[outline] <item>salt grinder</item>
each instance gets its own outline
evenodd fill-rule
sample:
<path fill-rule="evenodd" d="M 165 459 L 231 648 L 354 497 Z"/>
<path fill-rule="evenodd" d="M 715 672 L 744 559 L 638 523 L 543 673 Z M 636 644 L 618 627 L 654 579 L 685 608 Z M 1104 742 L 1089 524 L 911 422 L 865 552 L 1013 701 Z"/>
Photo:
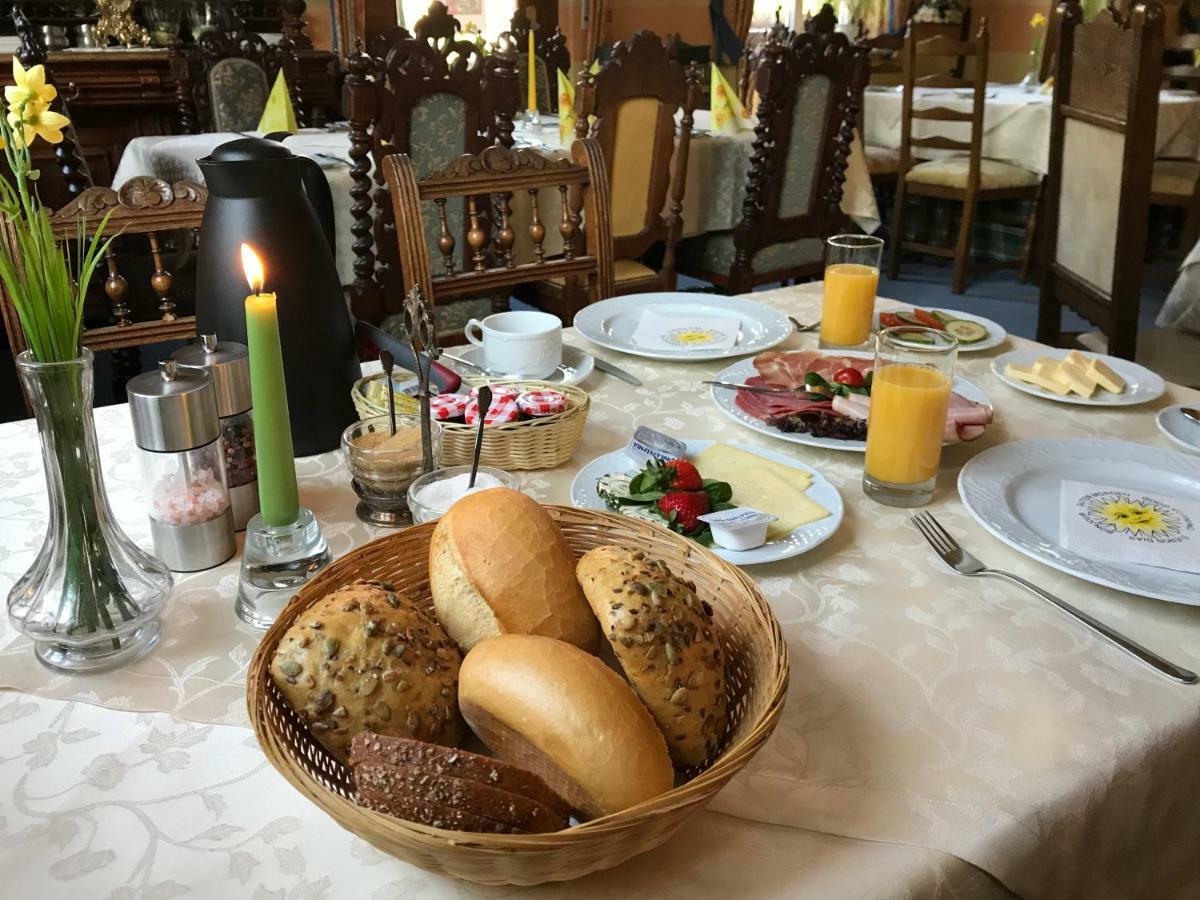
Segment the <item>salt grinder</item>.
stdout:
<path fill-rule="evenodd" d="M 236 551 L 236 538 L 224 463 L 224 454 L 213 379 L 203 370 L 179 368 L 175 360 L 167 360 L 159 370 L 143 373 L 128 381 L 127 390 L 136 444 L 139 449 L 155 554 L 174 571 L 185 572 L 208 569 L 230 559 Z"/>
<path fill-rule="evenodd" d="M 247 346 L 227 341 L 218 343 L 217 334 L 203 334 L 199 343 L 188 345 L 174 352 L 171 357 L 181 366 L 206 369 L 212 377 L 216 394 L 218 415 L 220 420 L 227 477 L 235 530 L 243 531 L 251 517 L 259 512 L 259 498 Z"/>

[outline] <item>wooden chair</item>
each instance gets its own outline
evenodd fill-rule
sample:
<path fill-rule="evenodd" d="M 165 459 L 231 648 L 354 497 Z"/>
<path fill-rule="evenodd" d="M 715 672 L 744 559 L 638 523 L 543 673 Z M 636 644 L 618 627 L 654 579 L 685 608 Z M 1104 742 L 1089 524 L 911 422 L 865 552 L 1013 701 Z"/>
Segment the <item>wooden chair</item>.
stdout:
<path fill-rule="evenodd" d="M 406 291 L 418 284 L 435 304 L 483 294 L 510 293 L 514 286 L 554 278 L 586 282 L 585 294 L 593 302 L 614 295 L 613 242 L 610 230 L 609 185 L 600 144 L 592 138 L 575 141 L 570 160 L 543 155 L 535 150 L 491 146 L 477 154 L 460 156 L 447 167 L 420 175 L 417 164 L 406 154 L 389 154 L 382 165 L 391 194 L 395 220 L 400 223 L 398 245 Z M 564 246 L 563 255 L 548 259 L 543 243 L 550 223 L 540 221 L 539 196 L 553 190 L 562 207 L 558 227 Z M 527 255 L 517 250 L 518 236 L 510 221 L 512 197 L 524 192 L 533 208 L 527 231 L 532 251 L 529 263 L 516 261 Z M 447 200 L 466 198 L 469 226 L 466 237 L 467 265 L 460 265 L 457 242 L 446 215 Z M 498 210 L 491 241 L 483 221 L 484 210 Z M 425 235 L 429 224 L 438 230 L 436 262 Z M 437 213 L 429 216 L 431 202 Z"/>
<path fill-rule="evenodd" d="M 455 38 L 460 26 L 441 2 L 433 2 L 428 15 L 417 22 L 414 35 L 401 26 L 376 36 L 366 52 L 358 51 L 347 62 L 348 73 L 343 88 L 343 105 L 349 120 L 354 278 L 350 297 L 355 316 L 378 324 L 386 314 L 401 312 L 404 292 L 392 205 L 383 174 L 383 161 L 390 155 L 403 152 L 413 160 L 420 175 L 444 167 L 464 153 L 478 153 L 492 143 L 513 146 L 513 117 L 519 105 L 514 48 L 505 45 L 485 59 L 476 44 Z M 465 233 L 463 207 L 455 203 L 447 212 L 453 234 Z M 436 231 L 427 234 L 432 246 L 437 243 Z"/>
<path fill-rule="evenodd" d="M 536 87 L 539 111 L 543 113 L 557 114 L 558 106 L 557 72 L 561 71 L 569 77 L 571 73 L 571 59 L 565 35 L 557 26 L 550 34 L 545 34 L 536 23 L 531 23 L 522 9 L 518 9 L 511 18 L 508 31 L 517 52 L 517 74 L 520 98 L 527 98 L 528 38 L 531 29 L 535 34 Z"/>
<path fill-rule="evenodd" d="M 780 18 L 781 7 L 775 10 L 775 21 L 762 38 L 757 40 L 752 36 L 748 38 L 746 47 L 738 66 L 738 84 L 739 100 L 750 109 L 756 109 L 757 103 L 754 94 L 754 75 L 761 60 L 763 50 L 768 42 L 784 43 L 796 34 Z"/>
<path fill-rule="evenodd" d="M 190 182 L 167 183 L 151 177 L 140 176 L 129 180 L 117 190 L 106 187 L 89 187 L 63 207 L 49 214 L 54 239 L 62 242 L 76 239 L 81 223 L 85 229 L 96 225 L 111 211 L 105 234 L 119 236 L 107 253 L 103 289 L 108 304 L 98 311 L 89 303 L 85 315 L 81 344 L 94 352 L 112 351 L 115 395 L 123 396 L 125 382 L 140 371 L 139 347 L 190 337 L 195 334 L 195 316 L 181 313 L 177 303 L 175 275 L 168 269 L 172 242 L 178 238 L 184 245 L 175 247 L 175 257 L 188 257 L 200 227 L 207 198 L 206 188 Z M 27 348 L 12 300 L 0 284 L 0 306 L 13 357 Z M 148 253 L 150 263 L 145 286 L 151 290 L 132 296 L 129 277 Z M 0 239 L 20 265 L 19 247 L 10 223 L 0 219 Z M 145 237 L 144 251 L 132 253 L 133 236 Z"/>
<path fill-rule="evenodd" d="M 961 41 L 942 35 L 922 39 L 911 31 L 905 43 L 901 143 L 889 254 L 889 275 L 898 278 L 901 252 L 910 250 L 954 259 L 953 293 L 964 292 L 971 267 L 972 231 L 978 204 L 986 201 L 1020 199 L 1036 201 L 1040 180 L 1038 174 L 1013 164 L 982 158 L 983 127 L 987 85 L 989 34 L 986 19 L 982 19 L 975 39 Z M 905 203 L 909 195 L 948 199 L 963 205 L 956 247 L 904 240 Z M 915 88 L 971 89 L 972 110 L 964 111 L 938 106 L 914 108 Z M 951 75 L 916 75 L 919 64 L 929 57 L 949 57 L 974 60 L 974 78 L 964 79 Z M 913 121 L 922 122 L 955 123 L 948 127 L 965 127 L 970 132 L 967 141 L 941 136 L 913 136 Z M 918 160 L 914 151 L 951 151 L 952 156 Z M 1021 259 L 985 266 L 1020 265 Z M 1026 228 L 1027 240 L 1032 231 L 1032 223 Z"/>
<path fill-rule="evenodd" d="M 613 196 L 612 221 L 617 295 L 659 290 L 674 290 L 676 282 L 676 251 L 682 232 L 682 198 L 687 172 L 693 114 L 701 92 L 702 74 L 697 66 L 687 69 L 671 59 L 667 46 L 656 34 L 642 30 L 614 47 L 612 58 L 594 76 L 585 70 L 579 81 L 576 94 L 577 119 L 576 136 L 597 139 L 613 184 L 620 188 Z M 658 244 L 664 252 L 658 272 L 639 260 Z M 548 284 L 540 298 L 554 304 L 561 296 L 560 285 Z M 677 140 L 675 115 L 681 111 L 682 120 Z"/>
<path fill-rule="evenodd" d="M 1143 278 L 1162 58 L 1163 18 L 1159 3 L 1135 5 L 1125 18 L 1107 8 L 1085 25 L 1078 0 L 1066 0 L 1053 13 L 1059 20 L 1059 50 L 1052 103 L 1051 136 L 1043 235 L 1044 274 L 1039 307 L 1038 340 L 1054 345 L 1061 341 L 1061 307 L 1066 306 L 1097 326 L 1106 338 L 1108 353 L 1132 359 L 1137 348 L 1138 314 Z"/>
<path fill-rule="evenodd" d="M 732 231 L 711 233 L 687 239 L 680 246 L 680 272 L 711 282 L 730 294 L 746 293 L 756 286 L 819 274 L 823 267 L 824 238 L 846 230 L 846 218 L 840 209 L 846 167 L 869 70 L 866 45 L 851 44 L 843 34 L 817 32 L 791 36 L 782 42 L 767 40 L 755 78 L 755 90 L 759 97 L 758 119 L 741 220 Z"/>
<path fill-rule="evenodd" d="M 243 20 L 223 6 L 218 9 L 220 27 L 202 32 L 193 47 L 177 42 L 169 49 L 172 73 L 175 78 L 180 131 L 184 134 L 213 131 L 247 131 L 256 129 L 275 78 L 282 70 L 299 126 L 308 125 L 309 115 L 302 93 L 296 44 L 286 35 L 272 46 L 259 34 L 248 29 Z"/>

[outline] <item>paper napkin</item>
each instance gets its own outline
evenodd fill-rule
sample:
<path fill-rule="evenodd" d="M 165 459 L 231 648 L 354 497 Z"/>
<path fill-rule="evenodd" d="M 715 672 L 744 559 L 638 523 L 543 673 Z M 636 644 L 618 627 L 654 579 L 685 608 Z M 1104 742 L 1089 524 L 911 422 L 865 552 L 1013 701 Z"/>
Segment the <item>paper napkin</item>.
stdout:
<path fill-rule="evenodd" d="M 565 147 L 569 146 L 574 139 L 574 135 L 577 117 L 574 106 L 575 94 L 574 88 L 568 77 L 562 70 L 557 69 L 557 80 L 559 100 L 558 109 L 558 119 L 560 143 Z"/>
<path fill-rule="evenodd" d="M 294 134 L 298 131 L 297 123 L 292 103 L 282 69 L 278 74 L 269 96 L 258 126 L 258 130 L 265 133 L 285 131 Z"/>
<path fill-rule="evenodd" d="M 1062 488 L 1060 541 L 1064 549 L 1087 557 L 1105 561 L 1119 561 L 1200 574 L 1200 503 L 1185 499 L 1074 481 L 1065 481 Z"/>
<path fill-rule="evenodd" d="M 714 62 L 711 66 L 710 97 L 712 132 L 720 134 L 734 134 L 750 126 L 750 116 L 732 87 Z"/>
<path fill-rule="evenodd" d="M 740 320 L 736 318 L 692 316 L 681 313 L 667 314 L 651 311 L 643 313 L 632 335 L 633 343 L 643 349 L 674 351 L 697 349 L 712 350 L 733 348 L 737 342 Z"/>

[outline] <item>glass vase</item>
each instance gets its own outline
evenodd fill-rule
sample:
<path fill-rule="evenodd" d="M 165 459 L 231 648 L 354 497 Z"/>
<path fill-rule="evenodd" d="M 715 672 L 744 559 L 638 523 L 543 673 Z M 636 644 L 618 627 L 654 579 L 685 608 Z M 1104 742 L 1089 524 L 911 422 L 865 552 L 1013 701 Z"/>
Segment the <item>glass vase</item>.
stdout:
<path fill-rule="evenodd" d="M 28 350 L 17 357 L 17 369 L 37 420 L 49 501 L 49 523 L 43 544 L 31 568 L 15 583 L 8 596 L 8 614 L 15 627 L 33 641 L 35 656 L 50 668 L 70 672 L 98 671 L 121 666 L 149 651 L 160 637 L 160 618 L 173 583 L 168 567 L 133 543 L 113 519 L 104 488 L 93 420 L 93 355 L 85 349 L 80 357 L 64 362 L 38 363 Z"/>
<path fill-rule="evenodd" d="M 1041 54 L 1039 46 L 1029 51 L 1027 72 L 1020 84 L 1024 89 L 1026 93 L 1033 93 L 1040 89 L 1042 83 L 1040 78 L 1041 60 Z"/>

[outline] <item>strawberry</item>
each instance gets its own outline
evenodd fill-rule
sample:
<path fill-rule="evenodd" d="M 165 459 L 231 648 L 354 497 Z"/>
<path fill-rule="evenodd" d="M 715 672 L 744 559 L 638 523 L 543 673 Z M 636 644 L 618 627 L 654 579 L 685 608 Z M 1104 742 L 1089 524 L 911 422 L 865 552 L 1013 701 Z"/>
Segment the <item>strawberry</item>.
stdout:
<path fill-rule="evenodd" d="M 695 531 L 703 525 L 697 517 L 710 511 L 710 503 L 708 495 L 703 491 L 672 491 L 658 500 L 657 506 L 660 511 L 673 525 L 677 525 L 685 534 Z"/>
<path fill-rule="evenodd" d="M 702 487 L 702 480 L 699 472 L 691 462 L 683 459 L 674 459 L 665 462 L 665 468 L 669 470 L 672 476 L 669 486 L 671 490 L 684 491 L 699 491 Z"/>

